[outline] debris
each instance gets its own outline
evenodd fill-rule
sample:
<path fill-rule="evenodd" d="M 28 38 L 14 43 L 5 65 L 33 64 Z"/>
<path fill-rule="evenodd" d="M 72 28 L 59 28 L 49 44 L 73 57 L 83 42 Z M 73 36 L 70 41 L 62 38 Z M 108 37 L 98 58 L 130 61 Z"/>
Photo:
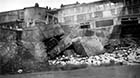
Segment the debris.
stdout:
<path fill-rule="evenodd" d="M 140 62 L 140 58 L 138 61 L 136 58 L 136 57 L 140 57 L 140 55 L 136 55 L 137 51 L 136 53 L 135 49 L 132 49 L 130 53 L 129 51 L 131 50 L 130 49 L 126 50 L 115 51 L 112 53 L 106 53 L 98 55 L 86 57 L 79 57 L 79 55 L 75 56 L 67 57 L 69 56 L 64 56 L 60 58 L 58 58 L 55 60 L 49 60 L 49 64 L 52 65 L 63 65 L 63 66 L 68 64 L 79 65 L 84 64 L 96 66 L 104 65 L 108 65 L 112 64 L 110 65 L 114 64 L 112 65 L 119 64 L 129 64 L 133 62 L 136 63 L 137 61 L 137 64 L 139 60 Z"/>
<path fill-rule="evenodd" d="M 21 69 L 20 69 L 16 72 L 21 73 L 24 71 Z"/>
<path fill-rule="evenodd" d="M 126 39 L 127 40 L 123 39 L 120 41 L 118 40 L 113 40 L 111 43 L 113 42 L 114 44 L 112 44 L 111 47 L 113 47 L 113 48 L 112 52 L 108 52 L 97 55 L 95 55 L 83 57 L 80 55 L 68 57 L 69 56 L 64 56 L 60 58 L 58 58 L 54 60 L 49 60 L 49 64 L 52 65 L 52 64 L 55 65 L 61 65 L 66 66 L 64 65 L 70 64 L 79 65 L 84 64 L 96 66 L 106 65 L 110 65 L 121 64 L 132 65 L 132 63 L 135 64 L 140 64 L 140 50 L 138 46 L 135 41 L 130 40 L 129 38 L 128 40 Z M 67 61 L 62 61 L 65 59 L 67 59 Z M 129 43 L 125 41 L 128 41 L 129 40 L 129 42 Z M 116 42 L 115 44 L 114 42 L 114 41 Z M 108 50 L 110 50 L 109 48 Z"/>

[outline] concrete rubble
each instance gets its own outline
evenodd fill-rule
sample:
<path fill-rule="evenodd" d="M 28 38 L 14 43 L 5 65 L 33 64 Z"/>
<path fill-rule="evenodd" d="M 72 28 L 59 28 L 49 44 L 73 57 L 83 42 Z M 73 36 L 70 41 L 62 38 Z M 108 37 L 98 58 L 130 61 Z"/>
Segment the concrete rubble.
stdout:
<path fill-rule="evenodd" d="M 90 66 L 99 66 L 122 65 L 131 65 L 140 64 L 140 36 L 139 32 L 140 28 L 139 23 L 140 23 L 138 11 L 139 7 L 129 6 L 128 3 L 134 0 L 129 1 L 117 2 L 115 3 L 109 0 L 105 1 L 100 1 L 88 3 L 83 3 L 83 4 L 76 2 L 76 4 L 72 4 L 64 5 L 62 4 L 61 8 L 57 9 L 56 8 L 52 9 L 46 5 L 46 8 L 40 7 L 37 2 L 34 7 L 26 7 L 22 9 L 10 11 L 0 13 L 0 74 L 16 74 L 45 71 L 59 70 L 72 69 Z M 135 10 L 129 7 L 136 8 Z M 130 9 L 130 14 L 129 12 Z M 134 11 L 134 16 L 133 14 Z"/>
<path fill-rule="evenodd" d="M 68 64 L 77 65 L 81 65 L 83 64 L 95 66 L 110 65 L 118 65 L 116 64 L 121 65 L 128 65 L 139 64 L 140 62 L 140 54 L 139 49 L 134 50 L 136 49 L 134 47 L 133 49 L 131 48 L 127 49 L 129 48 L 126 49 L 114 51 L 113 53 L 106 53 L 98 55 L 86 57 L 80 57 L 80 55 L 73 56 L 67 57 L 69 56 L 63 56 L 59 58 L 58 58 L 55 60 L 49 60 L 49 64 L 52 65 L 60 65 L 64 66 Z"/>
<path fill-rule="evenodd" d="M 126 64 L 128 65 L 140 62 L 140 58 L 139 54 L 140 54 L 138 46 L 136 42 L 130 39 L 122 39 L 124 40 L 118 39 L 109 39 L 108 35 L 111 33 L 107 33 L 107 31 L 111 32 L 112 28 L 105 28 L 107 29 L 102 30 L 86 29 L 81 29 L 79 24 L 76 28 L 71 28 L 68 32 L 64 31 L 64 30 L 61 24 L 45 24 L 44 22 L 36 21 L 36 25 L 32 27 L 25 28 L 22 33 L 22 37 L 21 40 L 18 40 L 14 39 L 14 36 L 10 35 L 5 38 L 10 38 L 14 40 L 7 42 L 1 42 L 0 44 L 1 54 L 4 58 L 1 59 L 1 64 L 4 63 L 0 67 L 6 66 L 2 69 L 6 72 L 14 72 L 18 73 L 27 72 L 31 72 L 40 71 L 44 69 L 42 68 L 47 68 L 43 70 L 51 70 L 54 68 L 49 68 L 49 66 L 56 66 L 56 68 L 59 64 L 61 66 L 72 65 L 87 65 L 98 66 L 105 65 Z M 9 70 L 4 69 L 5 67 L 9 67 L 9 65 L 11 65 L 11 69 L 10 67 Z M 101 32 L 105 32 L 103 33 L 101 35 Z M 94 32 L 98 32 L 98 34 L 96 33 Z"/>

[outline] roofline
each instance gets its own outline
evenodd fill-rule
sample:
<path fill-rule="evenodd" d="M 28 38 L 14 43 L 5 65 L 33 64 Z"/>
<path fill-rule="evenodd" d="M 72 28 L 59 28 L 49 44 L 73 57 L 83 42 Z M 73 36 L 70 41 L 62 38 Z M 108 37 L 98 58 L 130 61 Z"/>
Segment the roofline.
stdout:
<path fill-rule="evenodd" d="M 18 9 L 16 10 L 12 10 L 0 12 L 0 14 L 11 12 L 17 11 L 21 11 L 25 9 Z"/>
<path fill-rule="evenodd" d="M 34 6 L 30 7 L 26 7 L 23 9 L 34 8 L 38 8 L 47 9 L 44 7 L 37 7 Z"/>
<path fill-rule="evenodd" d="M 0 12 L 0 14 L 9 13 L 9 12 L 20 11 L 25 10 L 23 9 L 35 8 L 34 6 L 32 7 L 26 7 L 22 9 L 12 10 Z M 44 7 L 36 7 L 38 8 L 47 9 Z"/>
<path fill-rule="evenodd" d="M 74 3 L 72 6 L 72 4 L 64 5 L 65 6 L 60 8 L 62 9 L 65 9 L 73 7 L 82 6 L 88 5 L 91 4 L 99 4 L 108 2 L 112 2 L 108 0 L 101 0 L 99 1 L 92 2 L 79 4 Z"/>

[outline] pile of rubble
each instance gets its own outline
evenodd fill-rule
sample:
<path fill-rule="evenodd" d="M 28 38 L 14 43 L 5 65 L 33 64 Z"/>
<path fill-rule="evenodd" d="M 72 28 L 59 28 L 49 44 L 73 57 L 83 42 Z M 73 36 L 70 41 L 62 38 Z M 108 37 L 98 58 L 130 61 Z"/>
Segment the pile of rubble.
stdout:
<path fill-rule="evenodd" d="M 126 65 L 139 64 L 140 62 L 140 49 L 137 47 L 131 46 L 133 47 L 119 47 L 115 48 L 113 52 L 110 53 L 108 52 L 98 55 L 83 57 L 79 56 L 81 55 L 78 55 L 74 54 L 76 55 L 67 56 L 63 55 L 60 57 L 58 57 L 54 60 L 49 60 L 49 64 L 52 65 L 60 65 L 64 66 L 68 64 L 77 65 L 81 65 L 83 64 L 96 66 L 107 65 L 115 65 L 117 64 Z"/>

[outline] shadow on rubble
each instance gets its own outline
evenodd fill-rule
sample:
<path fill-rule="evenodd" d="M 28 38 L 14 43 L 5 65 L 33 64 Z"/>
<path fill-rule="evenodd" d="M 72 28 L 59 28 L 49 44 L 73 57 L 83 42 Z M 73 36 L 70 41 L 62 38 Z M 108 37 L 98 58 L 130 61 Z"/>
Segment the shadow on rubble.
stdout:
<path fill-rule="evenodd" d="M 44 60 L 43 62 L 37 61 L 33 55 L 31 54 L 30 50 L 25 48 L 22 44 L 22 42 L 18 42 L 17 44 L 18 46 L 16 48 L 16 52 L 17 52 L 12 59 L 11 57 L 10 59 L 5 57 L 1 55 L 0 58 L 0 75 L 15 74 L 33 73 L 35 72 L 50 71 L 58 71 L 69 70 L 73 70 L 78 69 L 85 68 L 88 66 L 86 65 L 64 65 L 66 66 L 58 65 L 49 65 L 48 61 L 46 59 L 46 61 Z"/>

